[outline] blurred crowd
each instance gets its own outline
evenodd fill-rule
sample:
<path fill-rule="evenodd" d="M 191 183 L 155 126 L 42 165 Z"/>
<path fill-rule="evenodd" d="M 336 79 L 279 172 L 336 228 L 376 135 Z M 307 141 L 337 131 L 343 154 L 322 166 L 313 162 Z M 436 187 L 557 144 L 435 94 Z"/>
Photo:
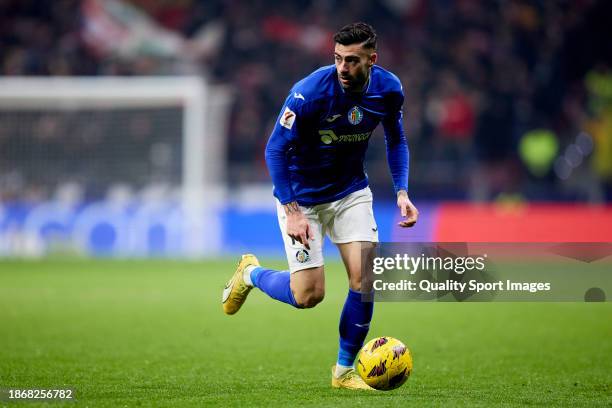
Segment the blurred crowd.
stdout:
<path fill-rule="evenodd" d="M 306 1 L 275 2 L 268 0 L 132 0 L 123 2 L 146 14 L 158 27 L 159 46 L 139 42 L 140 47 L 116 49 L 113 40 L 91 30 L 92 11 L 104 0 L 0 0 L 0 75 L 136 75 L 199 74 L 216 83 L 233 85 L 234 96 L 228 133 L 228 180 L 231 186 L 269 180 L 263 159 L 264 145 L 291 85 L 320 66 L 333 63 L 331 35 L 340 27 L 352 21 L 366 21 L 375 27 L 379 36 L 379 64 L 399 75 L 405 90 L 404 123 L 411 151 L 411 191 L 419 199 L 524 200 L 575 200 L 599 202 L 612 200 L 612 50 L 609 46 L 611 3 L 605 0 L 557 0 L 543 1 L 511 0 L 390 0 Z M 386 193 L 391 190 L 381 131 L 373 136 L 367 169 L 372 184 Z M 112 30 L 122 36 L 129 24 Z"/>

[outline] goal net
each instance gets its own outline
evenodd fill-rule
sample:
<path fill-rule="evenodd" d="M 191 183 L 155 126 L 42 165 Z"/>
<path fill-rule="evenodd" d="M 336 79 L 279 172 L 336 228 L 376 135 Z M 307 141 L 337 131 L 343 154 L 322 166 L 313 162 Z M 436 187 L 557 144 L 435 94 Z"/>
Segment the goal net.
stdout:
<path fill-rule="evenodd" d="M 214 215 L 210 209 L 211 196 L 223 188 L 225 177 L 225 136 L 230 94 L 223 88 L 210 87 L 203 79 L 195 77 L 102 77 L 94 78 L 0 78 L 0 203 L 26 203 L 33 211 L 50 203 L 72 209 L 74 219 L 60 221 L 61 241 L 90 253 L 97 254 L 100 246 L 94 241 L 103 224 L 112 226 L 111 236 L 103 246 L 103 252 L 122 255 L 149 255 L 151 251 L 136 239 L 121 238 L 133 235 L 134 224 L 117 226 L 115 221 L 101 220 L 90 228 L 88 236 L 78 231 L 80 207 L 95 203 L 149 206 L 153 203 L 180 206 L 179 224 L 184 224 L 177 232 L 177 225 L 164 229 L 162 254 L 178 255 L 182 254 L 205 255 L 216 251 L 219 232 L 214 231 Z M 49 251 L 53 235 L 44 233 L 51 227 L 38 223 L 33 229 L 31 217 L 16 228 L 21 232 L 9 239 L 0 229 L 0 253 L 45 253 Z M 146 231 L 141 231 L 141 238 L 168 220 L 152 220 L 148 216 Z"/>

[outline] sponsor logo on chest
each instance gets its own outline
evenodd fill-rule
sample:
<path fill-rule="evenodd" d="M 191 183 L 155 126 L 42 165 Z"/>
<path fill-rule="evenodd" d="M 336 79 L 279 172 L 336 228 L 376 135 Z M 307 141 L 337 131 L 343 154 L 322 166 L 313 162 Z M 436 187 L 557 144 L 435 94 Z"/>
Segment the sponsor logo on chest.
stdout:
<path fill-rule="evenodd" d="M 357 133 L 355 134 L 337 135 L 332 129 L 327 129 L 323 130 L 319 130 L 320 139 L 322 143 L 327 145 L 334 144 L 352 143 L 365 141 L 368 140 L 372 132 Z"/>

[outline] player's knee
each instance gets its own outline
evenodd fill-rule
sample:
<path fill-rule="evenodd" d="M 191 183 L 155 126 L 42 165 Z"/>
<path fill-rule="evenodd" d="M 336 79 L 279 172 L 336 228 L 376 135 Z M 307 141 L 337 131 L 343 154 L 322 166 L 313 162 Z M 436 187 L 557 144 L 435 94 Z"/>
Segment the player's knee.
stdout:
<path fill-rule="evenodd" d="M 312 289 L 310 290 L 304 291 L 300 293 L 296 293 L 295 296 L 296 301 L 301 308 L 312 308 L 321 302 L 324 298 L 324 289 Z"/>
<path fill-rule="evenodd" d="M 305 297 L 301 305 L 302 308 L 313 308 L 323 300 L 324 296 L 324 294 L 310 294 Z"/>
<path fill-rule="evenodd" d="M 357 291 L 361 291 L 363 289 L 362 287 L 362 283 L 366 283 L 362 281 L 362 276 L 360 272 L 361 271 L 354 271 L 350 274 L 349 281 L 349 287 L 353 290 Z M 365 281 L 365 279 L 363 279 L 363 281 Z"/>
<path fill-rule="evenodd" d="M 324 271 L 323 266 L 298 271 L 292 278 L 291 288 L 296 302 L 299 308 L 313 308 L 323 300 L 325 291 L 324 278 Z"/>

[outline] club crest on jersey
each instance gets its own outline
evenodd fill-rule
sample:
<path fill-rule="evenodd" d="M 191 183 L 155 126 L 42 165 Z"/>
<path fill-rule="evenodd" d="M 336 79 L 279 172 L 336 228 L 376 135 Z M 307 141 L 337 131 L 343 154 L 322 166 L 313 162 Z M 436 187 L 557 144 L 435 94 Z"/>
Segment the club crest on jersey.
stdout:
<path fill-rule="evenodd" d="M 310 260 L 310 256 L 307 250 L 298 250 L 296 253 L 296 260 L 300 263 L 304 263 Z"/>
<path fill-rule="evenodd" d="M 360 123 L 362 121 L 363 117 L 363 113 L 361 109 L 357 106 L 354 106 L 348 113 L 348 120 L 351 124 L 356 125 Z"/>

